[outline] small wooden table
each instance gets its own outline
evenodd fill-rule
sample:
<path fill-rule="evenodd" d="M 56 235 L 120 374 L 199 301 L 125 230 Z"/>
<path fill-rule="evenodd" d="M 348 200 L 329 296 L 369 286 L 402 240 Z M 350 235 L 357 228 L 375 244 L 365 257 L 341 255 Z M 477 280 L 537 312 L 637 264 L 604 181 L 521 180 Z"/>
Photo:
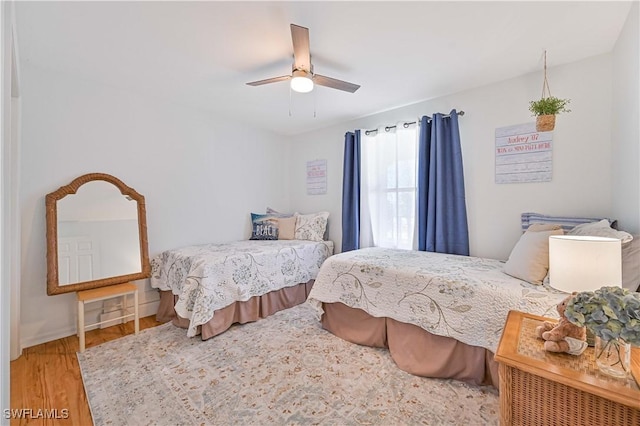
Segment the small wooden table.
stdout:
<path fill-rule="evenodd" d="M 640 425 L 640 388 L 632 375 L 627 379 L 617 379 L 599 372 L 595 364 L 593 348 L 589 347 L 581 356 L 546 352 L 543 348 L 543 340 L 536 338 L 535 329 L 541 322 L 549 319 L 512 310 L 508 316 L 495 358 L 499 365 L 500 417 L 501 425 L 519 425 L 523 424 L 542 425 Z M 640 348 L 632 348 L 632 370 L 636 379 L 640 381 Z"/>
<path fill-rule="evenodd" d="M 78 312 L 78 321 L 77 332 L 79 339 L 79 351 L 84 353 L 85 347 L 85 331 L 87 327 L 98 325 L 108 322 L 133 316 L 134 320 L 135 334 L 139 334 L 138 287 L 132 283 L 125 283 L 86 290 L 77 292 Z M 85 325 L 84 312 L 84 304 L 90 302 L 99 301 L 116 297 L 123 297 L 122 308 L 123 315 L 116 318 L 111 318 L 106 321 Z M 130 314 L 125 314 L 126 304 L 126 296 L 133 293 L 134 299 L 134 312 Z"/>

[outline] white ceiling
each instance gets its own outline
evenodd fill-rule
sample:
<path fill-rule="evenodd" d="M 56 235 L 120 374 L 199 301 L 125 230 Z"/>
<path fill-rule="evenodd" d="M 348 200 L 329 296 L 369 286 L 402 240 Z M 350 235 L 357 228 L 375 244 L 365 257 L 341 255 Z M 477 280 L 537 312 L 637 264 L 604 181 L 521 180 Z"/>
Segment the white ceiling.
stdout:
<path fill-rule="evenodd" d="M 543 52 L 546 48 L 550 67 L 611 51 L 628 14 L 631 2 L 556 2 L 544 1 L 522 2 L 431 2 L 144 2 L 16 2 L 16 13 L 20 61 L 129 91 L 204 109 L 217 117 L 241 120 L 288 136 L 417 102 L 541 70 Z M 292 94 L 290 107 L 290 91 L 287 81 L 253 88 L 244 83 L 289 74 L 293 58 L 289 23 L 309 27 L 312 62 L 317 73 L 362 85 L 354 94 L 318 86 L 311 94 Z"/>

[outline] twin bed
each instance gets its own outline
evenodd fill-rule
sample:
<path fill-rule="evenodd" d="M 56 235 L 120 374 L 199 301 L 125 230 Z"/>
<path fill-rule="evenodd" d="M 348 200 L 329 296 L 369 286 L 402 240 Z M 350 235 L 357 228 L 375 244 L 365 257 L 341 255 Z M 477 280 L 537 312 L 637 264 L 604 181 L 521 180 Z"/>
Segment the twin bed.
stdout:
<path fill-rule="evenodd" d="M 498 366 L 494 358 L 508 312 L 514 310 L 554 318 L 558 317 L 556 305 L 568 295 L 550 287 L 545 278 L 548 268 L 548 239 L 550 235 L 602 236 L 621 239 L 622 243 L 622 286 L 633 291 L 640 290 L 640 244 L 630 234 L 615 229 L 616 222 L 603 218 L 556 217 L 524 212 L 521 217 L 523 234 L 506 262 L 492 259 L 426 252 L 377 248 L 367 248 L 334 255 L 324 263 L 307 300 L 315 309 L 324 328 L 345 340 L 364 345 L 387 348 L 399 368 L 416 375 L 440 378 L 452 378 L 472 383 L 499 386 Z"/>
<path fill-rule="evenodd" d="M 177 326 L 187 329 L 187 335 L 191 337 L 199 335 L 205 340 L 223 332 L 235 323 L 245 323 L 255 321 L 304 302 L 321 265 L 333 252 L 333 243 L 329 241 L 281 240 L 250 240 L 227 243 L 199 245 L 166 251 L 152 260 L 151 286 L 160 290 L 160 305 L 156 318 L 161 322 L 171 321 Z"/>

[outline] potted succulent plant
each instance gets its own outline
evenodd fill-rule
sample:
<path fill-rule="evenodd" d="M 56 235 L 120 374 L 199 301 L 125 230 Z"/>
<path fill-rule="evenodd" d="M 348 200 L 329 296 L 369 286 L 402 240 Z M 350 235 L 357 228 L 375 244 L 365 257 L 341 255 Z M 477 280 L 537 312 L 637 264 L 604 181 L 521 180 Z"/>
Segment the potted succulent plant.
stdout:
<path fill-rule="evenodd" d="M 550 131 L 554 129 L 555 125 L 555 115 L 564 112 L 571 112 L 571 110 L 566 107 L 570 103 L 570 99 L 562 99 L 552 96 L 548 96 L 536 101 L 530 101 L 529 109 L 536 117 L 536 131 Z"/>

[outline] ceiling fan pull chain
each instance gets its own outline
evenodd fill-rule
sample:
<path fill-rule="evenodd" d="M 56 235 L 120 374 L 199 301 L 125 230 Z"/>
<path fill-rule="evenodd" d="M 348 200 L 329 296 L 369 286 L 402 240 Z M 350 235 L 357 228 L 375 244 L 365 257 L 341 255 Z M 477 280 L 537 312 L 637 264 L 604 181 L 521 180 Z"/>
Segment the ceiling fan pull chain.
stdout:
<path fill-rule="evenodd" d="M 317 90 L 313 92 L 314 102 L 314 116 L 313 114 L 314 119 L 316 118 L 317 100 Z"/>
<path fill-rule="evenodd" d="M 293 116 L 292 115 L 291 109 L 292 99 L 292 90 L 290 86 L 289 88 L 289 117 Z"/>

